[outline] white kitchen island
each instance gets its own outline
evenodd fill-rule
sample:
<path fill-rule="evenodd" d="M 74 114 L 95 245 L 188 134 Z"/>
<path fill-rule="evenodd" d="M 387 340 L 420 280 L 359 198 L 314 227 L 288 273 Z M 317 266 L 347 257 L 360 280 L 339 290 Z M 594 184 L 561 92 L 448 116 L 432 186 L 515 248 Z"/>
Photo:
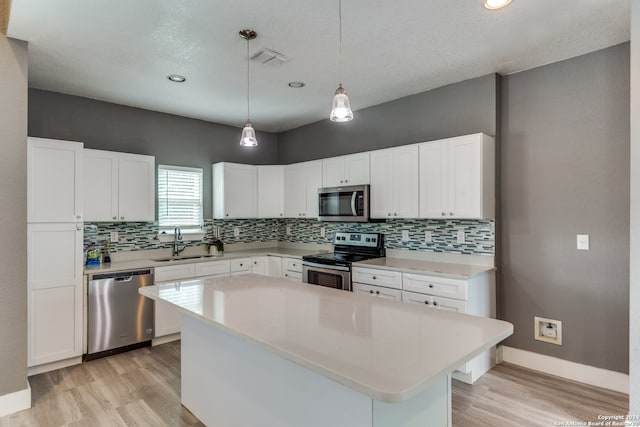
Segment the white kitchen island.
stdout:
<path fill-rule="evenodd" d="M 182 403 L 205 424 L 218 427 L 302 427 L 358 427 L 451 426 L 451 401 L 450 374 L 457 367 L 512 334 L 514 326 L 504 321 L 424 308 L 276 278 L 254 275 L 242 275 L 219 278 L 204 278 L 142 288 L 139 292 L 161 304 L 168 303 L 182 309 Z"/>

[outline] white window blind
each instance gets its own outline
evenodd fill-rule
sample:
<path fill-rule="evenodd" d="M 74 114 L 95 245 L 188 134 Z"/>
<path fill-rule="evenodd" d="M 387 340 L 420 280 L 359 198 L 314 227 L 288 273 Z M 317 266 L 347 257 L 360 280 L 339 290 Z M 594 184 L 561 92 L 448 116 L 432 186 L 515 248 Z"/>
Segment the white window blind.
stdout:
<path fill-rule="evenodd" d="M 178 224 L 182 227 L 202 227 L 203 223 L 202 192 L 203 172 L 202 168 L 193 168 L 174 166 L 158 165 L 158 218 L 160 227 L 174 227 Z"/>

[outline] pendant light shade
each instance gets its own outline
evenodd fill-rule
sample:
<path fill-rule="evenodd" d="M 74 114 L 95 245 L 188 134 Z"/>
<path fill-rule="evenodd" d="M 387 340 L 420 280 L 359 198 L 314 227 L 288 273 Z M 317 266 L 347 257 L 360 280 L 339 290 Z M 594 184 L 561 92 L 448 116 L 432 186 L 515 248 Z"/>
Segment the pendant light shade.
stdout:
<path fill-rule="evenodd" d="M 255 129 L 253 127 L 250 122 L 246 122 L 244 127 L 242 131 L 242 135 L 240 141 L 240 146 L 257 146 L 258 144 L 255 133 Z"/>
<path fill-rule="evenodd" d="M 340 82 L 333 99 L 332 108 L 330 115 L 330 120 L 334 122 L 345 122 L 353 119 L 353 113 L 351 109 L 349 100 L 346 92 L 342 85 L 342 76 L 343 72 L 342 57 L 342 0 L 339 0 L 339 56 L 340 78 Z"/>
<path fill-rule="evenodd" d="M 350 107 L 350 103 L 346 92 L 341 83 L 336 91 L 333 99 L 331 115 L 330 116 L 330 120 L 334 122 L 342 122 L 349 121 L 353 119 L 353 113 Z"/>
<path fill-rule="evenodd" d="M 240 142 L 240 146 L 257 146 L 258 144 L 255 132 L 250 120 L 250 77 L 249 68 L 250 64 L 249 49 L 249 42 L 257 37 L 257 34 L 254 30 L 246 29 L 239 32 L 240 36 L 247 41 L 247 120 L 242 131 Z"/>

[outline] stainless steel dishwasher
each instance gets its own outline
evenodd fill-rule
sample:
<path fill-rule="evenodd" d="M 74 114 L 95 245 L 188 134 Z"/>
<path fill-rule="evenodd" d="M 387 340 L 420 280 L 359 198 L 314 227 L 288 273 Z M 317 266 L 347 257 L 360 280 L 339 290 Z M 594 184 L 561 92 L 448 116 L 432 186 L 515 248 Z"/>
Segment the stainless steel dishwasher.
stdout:
<path fill-rule="evenodd" d="M 139 294 L 138 288 L 153 285 L 153 271 L 149 269 L 108 273 L 94 274 L 89 276 L 88 288 L 87 321 L 87 354 L 84 360 L 89 360 L 108 355 L 150 345 L 154 335 L 154 306 L 153 301 Z"/>

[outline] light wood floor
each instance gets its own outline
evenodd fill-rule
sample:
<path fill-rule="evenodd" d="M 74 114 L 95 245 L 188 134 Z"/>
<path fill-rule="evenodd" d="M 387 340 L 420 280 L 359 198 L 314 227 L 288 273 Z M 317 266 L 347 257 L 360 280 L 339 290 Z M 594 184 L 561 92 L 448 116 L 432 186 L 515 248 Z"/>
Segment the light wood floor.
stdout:
<path fill-rule="evenodd" d="M 92 426 L 202 426 L 200 422 L 180 405 L 180 342 L 173 342 L 150 348 L 145 348 L 30 377 L 33 405 L 31 409 L 0 419 L 0 427 L 29 426 Z M 502 364 L 485 375 L 472 386 L 454 381 L 452 402 L 454 427 L 488 427 L 515 426 L 548 427 L 569 421 L 597 421 L 597 416 L 627 414 L 629 396 L 553 377 L 508 364 Z"/>

